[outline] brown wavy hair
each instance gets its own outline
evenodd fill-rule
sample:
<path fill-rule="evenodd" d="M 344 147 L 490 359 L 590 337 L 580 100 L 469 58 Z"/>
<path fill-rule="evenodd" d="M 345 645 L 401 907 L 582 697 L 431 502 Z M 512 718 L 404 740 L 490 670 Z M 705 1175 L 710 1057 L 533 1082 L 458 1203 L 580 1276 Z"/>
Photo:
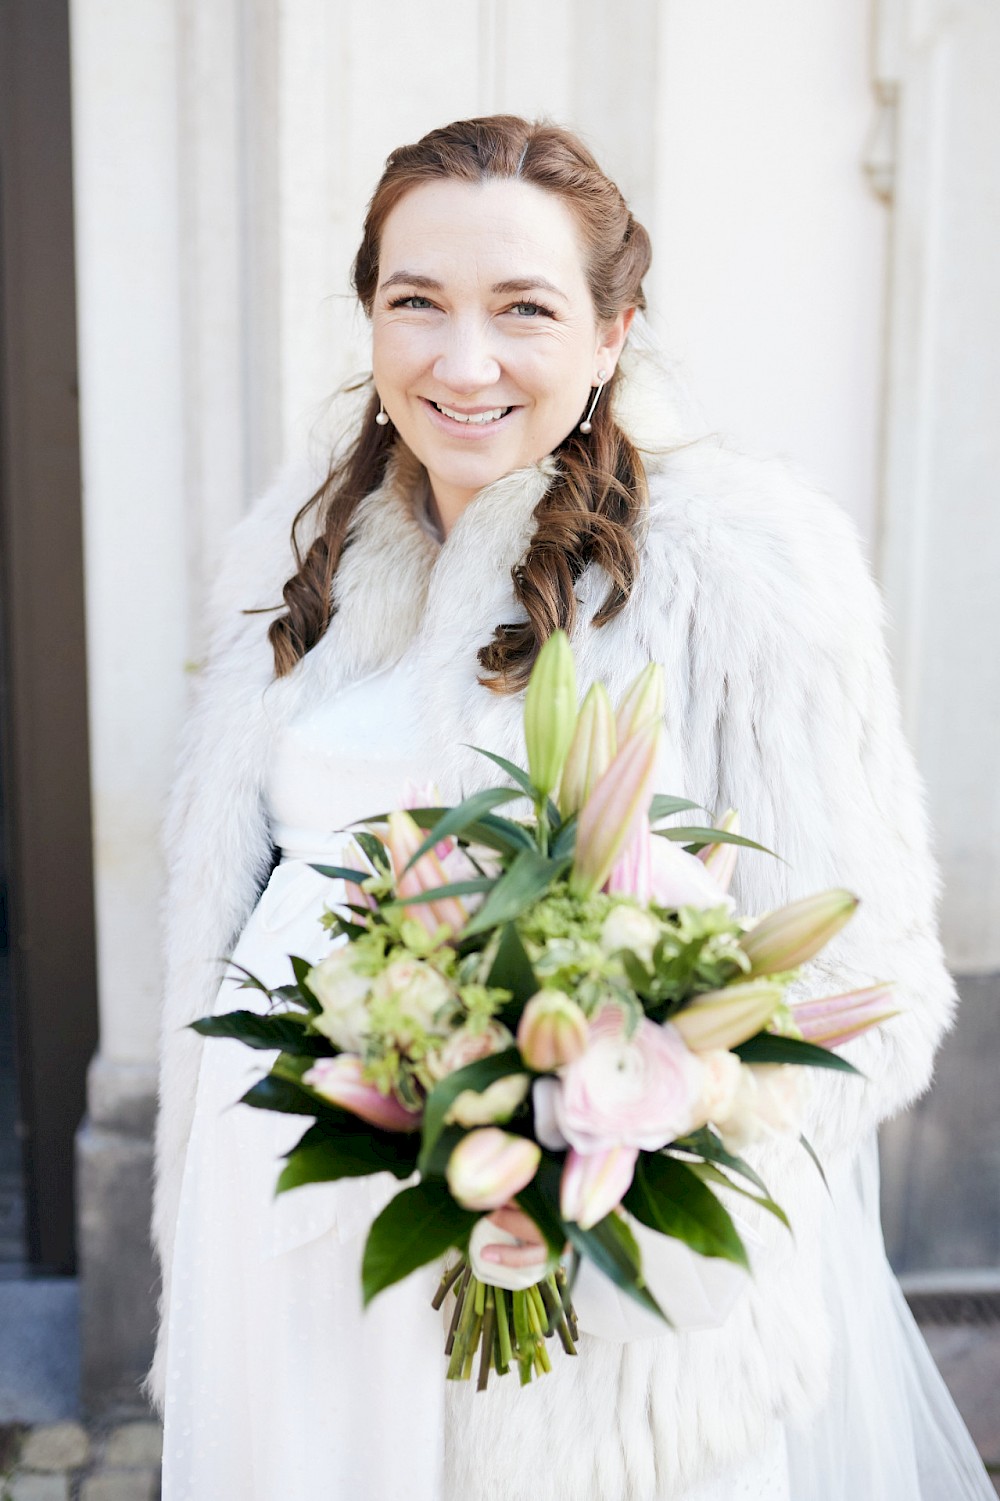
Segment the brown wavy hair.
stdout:
<path fill-rule="evenodd" d="M 640 456 L 613 416 L 617 368 L 593 414 L 591 434 L 584 436 L 576 426 L 555 451 L 557 473 L 535 511 L 536 528 L 523 560 L 511 571 L 515 595 L 528 616 L 524 623 L 500 623 L 477 655 L 486 675 L 479 680 L 498 693 L 513 693 L 524 686 L 541 645 L 556 628 L 572 629 L 576 613 L 575 583 L 588 565 L 596 564 L 606 572 L 611 585 L 591 624 L 601 627 L 617 615 L 630 595 L 637 568 L 636 534 L 648 497 Z M 559 195 L 574 214 L 584 245 L 588 283 L 599 323 L 611 322 L 623 309 L 646 307 L 642 283 L 651 259 L 649 236 L 630 212 L 620 192 L 576 135 L 553 124 L 502 115 L 455 122 L 391 153 L 370 203 L 351 279 L 365 312 L 371 316 L 378 281 L 380 241 L 385 220 L 406 192 L 423 183 L 446 177 L 475 184 L 490 179 L 518 179 Z M 332 462 L 328 477 L 300 510 L 291 532 L 297 570 L 283 588 L 286 611 L 269 628 L 277 676 L 284 676 L 323 637 L 333 615 L 332 586 L 352 517 L 361 500 L 381 484 L 397 437 L 392 427 L 375 424 L 378 397 L 371 395 L 355 442 Z M 298 534 L 309 514 L 319 509 L 318 533 L 304 555 Z"/>

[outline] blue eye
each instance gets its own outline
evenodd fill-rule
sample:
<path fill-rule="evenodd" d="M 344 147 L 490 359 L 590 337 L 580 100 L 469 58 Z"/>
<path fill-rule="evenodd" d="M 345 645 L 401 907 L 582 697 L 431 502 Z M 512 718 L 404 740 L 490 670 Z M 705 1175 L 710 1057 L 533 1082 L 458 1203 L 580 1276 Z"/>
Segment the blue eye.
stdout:
<path fill-rule="evenodd" d="M 405 307 L 416 308 L 422 308 L 431 306 L 430 300 L 418 294 L 407 294 L 409 295 L 399 297 L 391 301 L 389 305 L 392 309 Z"/>
<path fill-rule="evenodd" d="M 531 317 L 540 316 L 553 317 L 551 310 L 539 304 L 532 302 L 520 302 L 513 305 L 512 311 L 516 313 L 521 317 Z"/>

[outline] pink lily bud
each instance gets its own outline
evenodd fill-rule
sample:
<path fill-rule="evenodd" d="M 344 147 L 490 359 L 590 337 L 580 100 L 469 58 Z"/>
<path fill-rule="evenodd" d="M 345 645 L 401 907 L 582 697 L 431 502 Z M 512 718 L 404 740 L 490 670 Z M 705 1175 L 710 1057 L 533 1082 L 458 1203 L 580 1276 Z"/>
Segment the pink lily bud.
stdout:
<path fill-rule="evenodd" d="M 614 714 L 604 683 L 594 682 L 584 699 L 563 768 L 559 796 L 559 806 L 563 817 L 567 818 L 585 804 L 596 782 L 605 772 L 616 752 L 617 746 Z"/>
<path fill-rule="evenodd" d="M 763 917 L 741 938 L 740 945 L 751 964 L 751 974 L 772 973 L 797 968 L 818 953 L 850 919 L 859 904 L 859 899 L 845 889 L 835 888 L 792 903 Z"/>
<path fill-rule="evenodd" d="M 791 1008 L 794 1019 L 801 1032 L 803 1040 L 830 1048 L 842 1045 L 900 1012 L 885 1006 L 895 988 L 890 982 L 812 1001 L 793 1004 Z"/>
<path fill-rule="evenodd" d="M 543 644 L 532 670 L 524 700 L 524 732 L 530 777 L 541 794 L 545 797 L 557 787 L 576 724 L 577 714 L 577 695 L 574 657 L 565 632 L 557 629 Z"/>
<path fill-rule="evenodd" d="M 397 895 L 401 898 L 417 895 L 447 884 L 449 879 L 440 860 L 433 850 L 428 850 L 407 870 L 407 863 L 423 841 L 424 835 L 412 817 L 404 811 L 395 811 L 389 814 L 387 844 L 396 880 Z M 403 909 L 407 915 L 419 921 L 432 936 L 443 922 L 447 924 L 453 934 L 459 932 L 468 918 L 464 904 L 458 898 L 443 898 L 432 902 L 416 903 Z"/>
<path fill-rule="evenodd" d="M 619 1146 L 586 1155 L 572 1149 L 568 1152 L 562 1175 L 560 1190 L 560 1211 L 563 1219 L 575 1222 L 584 1230 L 590 1229 L 620 1204 L 632 1181 L 638 1154 L 637 1148 Z"/>
<path fill-rule="evenodd" d="M 665 687 L 663 671 L 659 664 L 650 662 L 638 675 L 626 691 L 618 707 L 616 719 L 617 741 L 619 746 L 623 746 L 628 739 L 647 726 L 661 722 L 665 707 Z"/>
<path fill-rule="evenodd" d="M 735 870 L 739 846 L 725 843 L 707 844 L 699 853 L 698 857 L 712 874 L 718 886 L 723 892 L 728 892 Z M 722 817 L 716 820 L 714 826 L 721 831 L 736 834 L 740 833 L 740 821 L 738 811 L 730 808 Z"/>
<path fill-rule="evenodd" d="M 702 994 L 686 1008 L 670 1017 L 670 1022 L 681 1034 L 687 1046 L 696 1052 L 733 1048 L 764 1029 L 782 1000 L 783 990 L 781 986 L 765 980 L 751 980 L 733 984 L 721 990 Z"/>
<path fill-rule="evenodd" d="M 663 730 L 657 722 L 637 731 L 622 747 L 598 782 L 579 815 L 574 861 L 570 876 L 570 890 L 576 897 L 587 897 L 604 885 L 619 854 L 628 843 L 641 820 L 645 821 L 652 794 Z"/>
<path fill-rule="evenodd" d="M 650 903 L 653 892 L 653 838 L 648 818 L 644 818 L 639 821 L 628 842 L 618 856 L 610 872 L 605 888 L 609 893 L 627 895 L 644 904 Z"/>
<path fill-rule="evenodd" d="M 409 776 L 404 782 L 399 806 L 406 811 L 415 808 L 427 808 L 440 806 L 441 794 L 437 784 L 431 781 L 419 783 Z M 434 851 L 440 860 L 444 861 L 456 845 L 455 839 L 450 835 L 434 845 Z"/>
<path fill-rule="evenodd" d="M 447 1184 L 455 1200 L 470 1210 L 490 1210 L 499 1208 L 524 1188 L 534 1178 L 541 1156 L 541 1148 L 529 1139 L 505 1132 L 496 1127 L 484 1127 L 469 1132 L 452 1151 L 446 1169 Z"/>
<path fill-rule="evenodd" d="M 412 1132 L 420 1128 L 421 1112 L 408 1109 L 392 1095 L 385 1095 L 373 1084 L 364 1079 L 364 1065 L 360 1057 L 344 1053 L 332 1058 L 319 1058 L 303 1076 L 303 1083 L 323 1098 L 374 1125 L 390 1131 Z"/>
<path fill-rule="evenodd" d="M 580 1006 L 562 991 L 542 989 L 527 1002 L 518 1026 L 517 1042 L 523 1059 L 530 1069 L 540 1072 L 552 1071 L 575 1061 L 586 1049 L 589 1037 L 588 1022 Z"/>
<path fill-rule="evenodd" d="M 372 895 L 366 892 L 354 882 L 345 882 L 345 902 L 355 907 L 365 907 L 375 912 L 378 908 L 378 903 Z"/>

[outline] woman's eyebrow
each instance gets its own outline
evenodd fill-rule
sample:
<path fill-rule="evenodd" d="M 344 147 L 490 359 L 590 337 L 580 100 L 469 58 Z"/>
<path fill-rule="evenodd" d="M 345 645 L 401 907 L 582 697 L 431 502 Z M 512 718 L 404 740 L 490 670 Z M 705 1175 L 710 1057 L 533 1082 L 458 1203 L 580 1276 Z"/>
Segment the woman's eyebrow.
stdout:
<path fill-rule="evenodd" d="M 442 284 L 434 278 L 403 269 L 392 273 L 382 284 L 383 290 L 401 284 L 419 287 L 430 290 L 441 290 Z"/>
<path fill-rule="evenodd" d="M 532 277 L 519 277 L 500 282 L 494 285 L 492 289 L 494 293 L 509 293 L 526 292 L 532 290 L 545 290 L 567 301 L 566 293 L 545 278 L 540 276 Z"/>
<path fill-rule="evenodd" d="M 544 290 L 566 301 L 566 295 L 562 290 L 542 276 L 520 276 L 495 283 L 492 288 L 493 293 L 498 294 L 521 293 L 533 290 Z M 427 290 L 442 291 L 442 283 L 436 279 L 427 275 L 402 269 L 391 273 L 382 284 L 382 290 L 387 290 L 394 286 L 402 284 Z"/>

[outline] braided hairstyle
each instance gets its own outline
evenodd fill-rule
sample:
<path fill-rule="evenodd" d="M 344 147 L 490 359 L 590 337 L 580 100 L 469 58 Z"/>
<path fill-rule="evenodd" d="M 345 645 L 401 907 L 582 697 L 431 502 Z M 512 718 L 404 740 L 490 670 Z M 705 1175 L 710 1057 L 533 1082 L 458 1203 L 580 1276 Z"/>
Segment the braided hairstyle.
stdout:
<path fill-rule="evenodd" d="M 473 184 L 489 179 L 519 179 L 558 195 L 573 212 L 584 248 L 586 274 L 598 322 L 607 324 L 626 308 L 646 308 L 642 282 L 651 260 L 650 237 L 630 212 L 620 192 L 574 133 L 551 124 L 502 115 L 455 122 L 391 153 L 370 203 L 351 278 L 361 304 L 370 317 L 378 282 L 381 233 L 389 213 L 411 188 L 447 177 Z M 514 693 L 525 685 L 540 647 L 556 628 L 572 629 L 576 613 L 575 583 L 590 563 L 602 567 L 611 584 L 592 622 L 598 628 L 615 617 L 628 599 L 637 569 L 636 531 L 648 497 L 640 456 L 613 416 L 617 368 L 593 414 L 591 432 L 585 437 L 575 427 L 555 451 L 556 475 L 535 511 L 536 527 L 524 559 L 511 572 L 515 595 L 528 617 L 522 624 L 499 623 L 478 654 L 486 685 L 498 693 Z M 286 674 L 323 637 L 333 613 L 332 585 L 352 516 L 360 501 L 382 483 L 397 436 L 392 427 L 375 424 L 379 399 L 373 394 L 365 411 L 359 435 L 297 515 L 292 535 L 297 570 L 283 588 L 286 610 L 268 628 L 278 677 Z M 320 514 L 316 538 L 303 554 L 298 541 L 301 526 L 316 507 Z"/>

